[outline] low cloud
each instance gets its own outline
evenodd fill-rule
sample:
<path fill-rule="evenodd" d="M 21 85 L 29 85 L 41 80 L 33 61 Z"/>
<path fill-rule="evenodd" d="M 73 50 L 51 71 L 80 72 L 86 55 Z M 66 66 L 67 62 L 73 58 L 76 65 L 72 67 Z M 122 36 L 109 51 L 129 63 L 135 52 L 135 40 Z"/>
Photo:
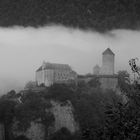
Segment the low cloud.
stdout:
<path fill-rule="evenodd" d="M 107 33 L 101 33 L 89 31 L 79 30 L 81 29 L 68 28 L 61 26 L 48 26 L 39 28 L 35 28 L 31 27 L 25 28 L 18 26 L 11 28 L 0 28 L 0 62 L 1 66 L 0 75 L 0 82 L 2 82 L 1 79 L 5 77 L 7 79 L 12 79 L 19 82 L 14 83 L 20 83 L 18 87 L 24 86 L 25 83 L 30 80 L 35 80 L 35 72 L 37 68 L 41 65 L 43 60 L 51 62 L 62 63 L 66 63 L 72 66 L 74 70 L 81 74 L 92 73 L 93 66 L 97 64 L 102 65 L 102 53 L 108 46 L 112 49 L 116 55 L 115 63 L 115 67 L 116 73 L 120 69 L 125 69 L 129 70 L 128 60 L 132 58 L 139 57 L 140 32 L 133 31 L 129 30 L 113 30 Z M 7 87 L 10 87 L 8 82 Z"/>

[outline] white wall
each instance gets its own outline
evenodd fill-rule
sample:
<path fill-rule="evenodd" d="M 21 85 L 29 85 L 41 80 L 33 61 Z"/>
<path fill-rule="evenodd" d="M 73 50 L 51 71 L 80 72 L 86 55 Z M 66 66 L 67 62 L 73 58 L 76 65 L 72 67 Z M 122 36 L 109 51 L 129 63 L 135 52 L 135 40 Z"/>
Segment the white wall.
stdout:
<path fill-rule="evenodd" d="M 43 72 L 45 72 L 44 77 L 45 81 L 44 85 L 45 83 L 45 86 L 51 86 L 54 82 L 54 70 L 52 69 L 47 69 Z"/>
<path fill-rule="evenodd" d="M 38 85 L 39 85 L 43 83 L 46 85 L 44 86 L 49 86 L 55 83 L 67 83 L 69 79 L 70 80 L 76 80 L 77 78 L 76 74 L 70 70 L 60 69 L 61 70 L 55 69 L 56 70 L 52 69 L 47 69 L 45 70 L 44 70 L 36 72 L 36 80 Z"/>
<path fill-rule="evenodd" d="M 42 74 L 43 76 L 43 72 L 41 71 L 37 71 L 36 74 L 36 81 L 38 85 L 39 85 L 43 83 L 44 83 L 43 78 Z"/>

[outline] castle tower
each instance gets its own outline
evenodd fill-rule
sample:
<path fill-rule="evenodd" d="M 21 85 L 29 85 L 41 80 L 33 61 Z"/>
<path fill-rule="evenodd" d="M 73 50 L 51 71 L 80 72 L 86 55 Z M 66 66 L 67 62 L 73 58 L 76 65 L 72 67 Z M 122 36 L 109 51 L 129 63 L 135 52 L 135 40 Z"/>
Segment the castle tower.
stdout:
<path fill-rule="evenodd" d="M 95 67 L 94 65 L 93 72 L 94 75 L 99 75 L 100 73 L 100 68 L 97 64 Z"/>
<path fill-rule="evenodd" d="M 101 74 L 104 75 L 113 75 L 114 73 L 114 66 L 115 54 L 110 50 L 112 49 L 108 48 L 102 53 L 102 67 Z"/>

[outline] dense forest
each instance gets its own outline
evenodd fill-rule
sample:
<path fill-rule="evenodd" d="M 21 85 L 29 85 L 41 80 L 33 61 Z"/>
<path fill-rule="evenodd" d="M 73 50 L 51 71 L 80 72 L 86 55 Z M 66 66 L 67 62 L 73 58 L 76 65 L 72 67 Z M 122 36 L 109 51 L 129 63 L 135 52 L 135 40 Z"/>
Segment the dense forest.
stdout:
<path fill-rule="evenodd" d="M 5 27 L 17 25 L 23 26 L 28 27 L 26 26 L 31 26 L 36 27 L 43 26 L 51 24 L 57 24 L 64 25 L 70 27 L 85 29 L 92 29 L 98 31 L 103 32 L 114 29 L 139 29 L 140 25 L 140 1 L 138 0 L 1 0 L 0 3 L 0 26 L 4 26 Z"/>

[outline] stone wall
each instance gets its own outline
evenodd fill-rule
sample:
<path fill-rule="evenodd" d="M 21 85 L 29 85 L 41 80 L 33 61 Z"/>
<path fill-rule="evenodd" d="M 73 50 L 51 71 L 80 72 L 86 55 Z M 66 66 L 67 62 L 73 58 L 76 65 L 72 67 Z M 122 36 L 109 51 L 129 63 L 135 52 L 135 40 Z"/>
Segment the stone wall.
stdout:
<path fill-rule="evenodd" d="M 99 80 L 101 89 L 105 90 L 110 89 L 114 91 L 116 91 L 118 87 L 118 79 L 117 75 L 96 75 L 96 76 Z M 85 81 L 83 82 L 87 83 L 94 78 L 95 75 L 90 75 L 92 76 L 84 76 L 80 78 L 78 78 L 78 82 Z"/>
<path fill-rule="evenodd" d="M 36 81 L 38 85 L 39 85 L 43 83 L 44 83 L 43 78 L 42 74 L 43 76 L 43 72 L 41 71 L 37 71 L 36 74 Z"/>
<path fill-rule="evenodd" d="M 101 84 L 101 88 L 104 90 L 110 89 L 114 91 L 116 91 L 118 86 L 118 78 L 116 77 L 111 76 L 113 77 L 100 77 L 99 80 Z"/>

